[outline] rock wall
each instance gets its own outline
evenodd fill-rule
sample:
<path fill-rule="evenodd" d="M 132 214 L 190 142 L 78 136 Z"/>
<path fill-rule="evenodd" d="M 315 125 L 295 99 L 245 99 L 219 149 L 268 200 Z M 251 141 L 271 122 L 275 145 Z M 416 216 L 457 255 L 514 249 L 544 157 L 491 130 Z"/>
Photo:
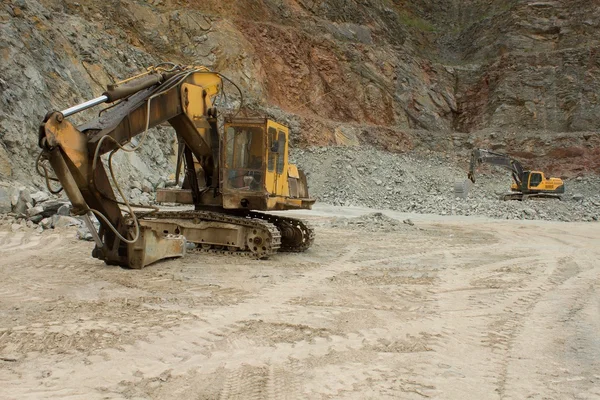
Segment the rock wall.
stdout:
<path fill-rule="evenodd" d="M 131 76 L 147 66 L 162 61 L 205 65 L 228 76 L 241 87 L 247 112 L 263 112 L 290 125 L 296 145 L 370 144 L 389 151 L 440 152 L 450 155 L 449 162 L 466 162 L 467 151 L 474 145 L 490 146 L 525 158 L 535 165 L 565 176 L 600 171 L 598 101 L 600 8 L 595 0 L 541 0 L 323 0 L 215 0 L 193 1 L 163 0 L 108 0 L 101 2 L 62 0 L 4 0 L 0 8 L 0 176 L 4 180 L 16 180 L 40 186 L 42 181 L 34 175 L 38 125 L 48 111 L 65 108 L 101 94 L 106 84 Z M 140 181 L 151 176 L 157 186 L 171 171 L 173 130 L 160 127 L 139 156 L 122 156 L 118 163 L 123 179 Z M 224 111 L 236 109 L 241 99 L 230 85 Z M 77 123 L 93 117 L 92 111 L 73 117 Z"/>

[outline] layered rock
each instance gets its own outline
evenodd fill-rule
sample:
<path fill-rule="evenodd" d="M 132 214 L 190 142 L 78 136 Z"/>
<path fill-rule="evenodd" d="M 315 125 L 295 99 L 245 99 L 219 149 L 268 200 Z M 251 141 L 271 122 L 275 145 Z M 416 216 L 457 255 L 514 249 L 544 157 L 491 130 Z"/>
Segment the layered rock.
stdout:
<path fill-rule="evenodd" d="M 16 0 L 3 2 L 0 15 L 0 178 L 43 186 L 32 165 L 37 154 L 37 129 L 47 111 L 63 109 L 101 94 L 107 84 L 133 75 L 147 66 L 165 60 L 189 64 L 202 64 L 221 72 L 238 84 L 248 113 L 264 113 L 290 125 L 295 145 L 370 144 L 389 151 L 440 152 L 464 159 L 472 145 L 488 146 L 531 160 L 531 164 L 565 176 L 598 171 L 598 121 L 599 40 L 596 34 L 600 19 L 596 3 L 583 0 L 488 0 L 452 1 L 264 0 L 180 2 L 174 0 L 82 2 L 67 0 Z M 115 162 L 121 182 L 148 180 L 154 187 L 173 171 L 173 131 L 165 126 L 153 131 L 139 154 L 119 154 Z M 238 109 L 241 100 L 235 88 L 228 84 L 220 105 L 225 113 Z M 77 124 L 93 117 L 96 110 L 72 117 Z"/>

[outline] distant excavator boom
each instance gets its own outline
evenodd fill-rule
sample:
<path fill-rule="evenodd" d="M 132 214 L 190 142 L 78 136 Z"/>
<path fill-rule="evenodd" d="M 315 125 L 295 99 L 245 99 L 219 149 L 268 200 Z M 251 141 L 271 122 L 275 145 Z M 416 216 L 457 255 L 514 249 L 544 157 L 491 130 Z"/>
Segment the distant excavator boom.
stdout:
<path fill-rule="evenodd" d="M 475 180 L 475 173 L 476 169 L 479 165 L 484 163 L 501 167 L 510 171 L 516 184 L 520 186 L 523 180 L 524 169 L 521 163 L 517 160 L 507 155 L 490 151 L 488 150 L 475 148 L 471 154 L 470 166 L 468 174 L 468 177 L 474 184 Z"/>

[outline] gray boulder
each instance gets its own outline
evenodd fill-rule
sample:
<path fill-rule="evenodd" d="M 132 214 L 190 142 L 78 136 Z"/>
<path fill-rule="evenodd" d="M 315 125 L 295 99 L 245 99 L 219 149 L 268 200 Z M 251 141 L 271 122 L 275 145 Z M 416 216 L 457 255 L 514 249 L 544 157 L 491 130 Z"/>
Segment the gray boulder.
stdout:
<path fill-rule="evenodd" d="M 44 209 L 42 206 L 36 206 L 27 210 L 27 216 L 31 218 L 31 217 L 39 215 L 43 213 Z"/>
<path fill-rule="evenodd" d="M 39 191 L 32 194 L 31 197 L 32 198 L 34 202 L 33 204 L 36 205 L 40 203 L 44 202 L 50 199 L 50 197 L 47 193 L 42 191 Z"/>
<path fill-rule="evenodd" d="M 79 219 L 67 216 L 57 215 L 56 215 L 52 217 L 52 225 L 55 229 L 59 229 L 64 228 L 71 226 L 80 226 L 83 224 L 82 223 Z"/>
<path fill-rule="evenodd" d="M 131 190 L 130 195 L 129 197 L 132 202 L 137 204 L 138 203 L 139 203 L 142 192 L 140 189 L 135 188 Z"/>
<path fill-rule="evenodd" d="M 11 196 L 12 192 L 11 188 L 1 187 L 0 188 L 0 213 L 7 213 L 12 212 L 12 205 Z"/>
<path fill-rule="evenodd" d="M 32 223 L 38 224 L 44 219 L 43 215 L 39 214 L 37 215 L 35 215 L 29 218 L 29 221 L 34 222 Z"/>
<path fill-rule="evenodd" d="M 58 215 L 65 216 L 70 216 L 71 206 L 70 204 L 63 204 L 63 205 L 59 207 L 56 214 Z"/>
<path fill-rule="evenodd" d="M 132 181 L 130 185 L 131 188 L 134 189 L 139 189 L 141 192 L 142 188 L 142 184 L 138 181 Z"/>
<path fill-rule="evenodd" d="M 93 241 L 93 237 L 89 230 L 85 227 L 82 227 L 77 230 L 77 238 L 81 240 L 89 241 Z"/>
<path fill-rule="evenodd" d="M 44 229 L 51 229 L 52 227 L 52 222 L 53 222 L 52 218 L 44 218 L 40 221 L 39 225 Z"/>
<path fill-rule="evenodd" d="M 68 201 L 62 200 L 49 200 L 40 204 L 43 208 L 45 210 L 41 213 L 45 217 L 50 217 L 56 214 L 61 207 L 65 205 L 69 204 Z"/>
<path fill-rule="evenodd" d="M 25 215 L 28 209 L 32 207 L 33 201 L 29 191 L 25 188 L 20 188 L 17 196 L 13 211 L 18 214 Z"/>
<path fill-rule="evenodd" d="M 142 188 L 141 186 L 142 191 L 146 193 L 150 193 L 154 191 L 153 186 L 148 180 L 144 180 L 142 183 Z"/>

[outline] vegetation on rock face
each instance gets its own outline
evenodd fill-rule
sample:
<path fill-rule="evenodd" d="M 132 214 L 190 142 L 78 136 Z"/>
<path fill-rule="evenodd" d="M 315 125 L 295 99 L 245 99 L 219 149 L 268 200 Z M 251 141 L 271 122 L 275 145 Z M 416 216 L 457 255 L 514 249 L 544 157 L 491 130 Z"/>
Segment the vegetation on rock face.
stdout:
<path fill-rule="evenodd" d="M 0 11 L 0 140 L 0 173 L 4 179 L 31 180 L 39 123 L 48 110 L 62 109 L 100 94 L 106 84 L 133 75 L 142 68 L 164 60 L 205 65 L 227 75 L 242 87 L 248 109 L 274 116 L 291 126 L 296 145 L 326 145 L 339 143 L 340 131 L 353 142 L 369 143 L 391 151 L 421 151 L 464 152 L 473 145 L 493 146 L 498 150 L 536 154 L 541 164 L 557 171 L 575 165 L 571 172 L 598 171 L 598 137 L 600 47 L 597 35 L 600 11 L 592 2 L 582 0 L 540 1 L 342 0 L 239 0 L 178 1 L 174 0 L 79 2 L 68 0 L 5 0 Z M 142 159 L 152 168 L 164 169 L 168 165 L 172 132 L 163 129 Z M 573 149 L 554 161 L 556 142 Z M 122 173 L 142 177 L 146 172 L 132 166 Z M 232 90 L 224 107 L 236 107 L 236 94 Z M 79 122 L 94 115 L 91 111 L 74 119 Z"/>

